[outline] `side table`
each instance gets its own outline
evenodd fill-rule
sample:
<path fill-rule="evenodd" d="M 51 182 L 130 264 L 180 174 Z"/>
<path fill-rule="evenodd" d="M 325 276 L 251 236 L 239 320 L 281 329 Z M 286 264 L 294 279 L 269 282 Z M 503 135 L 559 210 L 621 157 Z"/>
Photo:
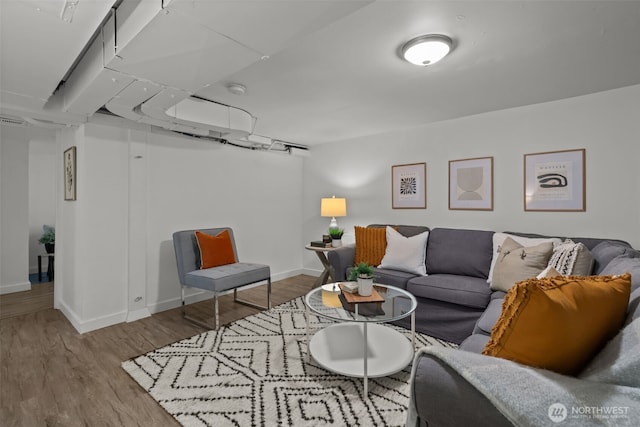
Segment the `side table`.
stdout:
<path fill-rule="evenodd" d="M 38 281 L 42 282 L 42 257 L 44 256 L 48 258 L 47 275 L 49 281 L 54 281 L 54 255 L 56 254 L 50 253 L 46 253 L 48 254 L 38 255 Z"/>
<path fill-rule="evenodd" d="M 315 280 L 314 287 L 318 287 L 323 285 L 327 283 L 330 277 L 334 283 L 336 281 L 334 275 L 332 268 L 327 258 L 326 253 L 336 249 L 332 247 L 317 247 L 309 245 L 305 245 L 305 249 L 309 250 L 314 251 L 319 259 L 323 266 L 323 271 L 319 277 Z"/>

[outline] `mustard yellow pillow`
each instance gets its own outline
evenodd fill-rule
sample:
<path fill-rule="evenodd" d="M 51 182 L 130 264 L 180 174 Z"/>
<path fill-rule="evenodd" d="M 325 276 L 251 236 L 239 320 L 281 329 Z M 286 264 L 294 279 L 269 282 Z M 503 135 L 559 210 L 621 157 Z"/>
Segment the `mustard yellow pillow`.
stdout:
<path fill-rule="evenodd" d="M 628 273 L 621 276 L 562 276 L 540 279 L 530 279 L 518 283 L 510 289 L 504 300 L 502 312 L 482 353 L 486 355 L 504 358 L 520 363 L 569 375 L 577 374 L 588 362 L 618 331 L 623 326 L 630 295 L 631 277 Z"/>
<path fill-rule="evenodd" d="M 198 245 L 200 251 L 201 269 L 210 268 L 237 262 L 228 230 L 224 230 L 215 236 L 198 231 L 195 232 L 195 234 Z"/>
<path fill-rule="evenodd" d="M 367 227 L 355 226 L 355 236 L 356 246 L 354 263 L 357 264 L 361 262 L 364 262 L 370 265 L 379 266 L 385 254 L 387 242 L 386 241 L 386 228 Z"/>

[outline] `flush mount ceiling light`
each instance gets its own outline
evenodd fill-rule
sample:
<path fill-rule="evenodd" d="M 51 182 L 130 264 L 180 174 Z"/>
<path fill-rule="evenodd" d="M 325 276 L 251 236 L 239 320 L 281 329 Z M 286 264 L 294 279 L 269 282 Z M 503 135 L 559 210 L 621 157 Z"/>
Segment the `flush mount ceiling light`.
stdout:
<path fill-rule="evenodd" d="M 417 37 L 404 44 L 401 49 L 401 57 L 414 65 L 423 66 L 431 65 L 441 60 L 450 52 L 452 45 L 452 40 L 447 36 L 436 34 L 430 34 Z"/>
<path fill-rule="evenodd" d="M 231 83 L 226 86 L 226 87 L 229 92 L 235 95 L 239 95 L 240 96 L 245 94 L 247 89 L 244 85 L 236 83 Z"/>

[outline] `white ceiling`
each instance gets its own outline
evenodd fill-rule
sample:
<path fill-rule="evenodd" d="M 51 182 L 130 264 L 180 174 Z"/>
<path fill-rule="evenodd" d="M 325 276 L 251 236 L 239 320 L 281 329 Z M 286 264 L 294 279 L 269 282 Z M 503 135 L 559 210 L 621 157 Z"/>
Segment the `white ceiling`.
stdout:
<path fill-rule="evenodd" d="M 129 42 L 105 68 L 130 78 L 125 81 L 143 82 L 246 110 L 256 119 L 254 133 L 299 144 L 309 145 L 391 131 L 479 113 L 572 97 L 640 83 L 640 1 L 374 1 L 287 0 L 277 1 L 164 0 L 143 0 L 138 10 L 155 9 L 152 20 L 138 31 L 128 31 L 120 19 L 116 40 Z M 58 86 L 115 3 L 119 12 L 139 4 L 126 0 L 121 5 L 111 0 L 78 0 L 71 23 L 60 19 L 65 0 L 0 0 L 0 112 L 5 116 L 36 119 L 61 123 L 82 123 L 91 114 L 66 113 Z M 446 59 L 430 67 L 416 67 L 399 59 L 397 51 L 401 44 L 416 35 L 439 32 L 454 39 L 454 50 Z M 232 81 L 248 87 L 244 96 L 230 94 L 225 86 Z"/>

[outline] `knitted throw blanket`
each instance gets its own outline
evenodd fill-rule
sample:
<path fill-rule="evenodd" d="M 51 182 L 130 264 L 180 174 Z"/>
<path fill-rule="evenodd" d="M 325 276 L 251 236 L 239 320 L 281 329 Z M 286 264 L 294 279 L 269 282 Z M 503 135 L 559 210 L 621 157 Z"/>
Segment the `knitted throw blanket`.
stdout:
<path fill-rule="evenodd" d="M 526 366 L 507 360 L 448 348 L 426 347 L 419 350 L 414 361 L 412 379 L 415 375 L 418 358 L 425 355 L 436 358 L 446 363 L 478 390 L 508 419 L 516 426 L 560 425 L 564 427 L 607 426 L 637 426 L 640 419 L 640 342 L 640 319 L 636 319 L 619 333 L 596 357 L 580 377 L 576 378 Z M 415 397 L 411 394 L 406 427 L 417 426 L 418 418 Z"/>

